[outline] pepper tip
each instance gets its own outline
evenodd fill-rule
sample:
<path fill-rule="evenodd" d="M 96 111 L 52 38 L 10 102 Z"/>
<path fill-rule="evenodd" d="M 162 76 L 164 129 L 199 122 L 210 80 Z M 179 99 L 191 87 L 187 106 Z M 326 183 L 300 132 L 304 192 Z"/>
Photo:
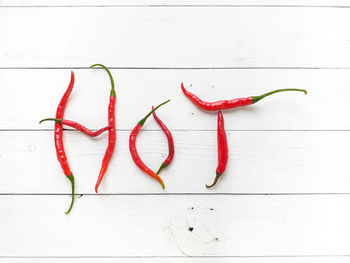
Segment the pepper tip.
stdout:
<path fill-rule="evenodd" d="M 73 174 L 71 174 L 66 177 L 70 180 L 72 188 L 72 198 L 71 203 L 69 208 L 65 213 L 65 214 L 69 214 L 73 206 L 74 202 L 75 187 L 75 183 Z"/>
<path fill-rule="evenodd" d="M 161 185 L 163 189 L 164 191 L 165 189 L 165 185 L 161 178 L 159 176 L 157 179 L 158 181 Z"/>
<path fill-rule="evenodd" d="M 216 176 L 213 183 L 211 185 L 207 185 L 206 183 L 206 188 L 210 188 L 216 185 L 217 182 L 219 178 L 222 174 L 217 172 L 216 171 Z"/>
<path fill-rule="evenodd" d="M 181 81 L 181 88 L 184 93 L 185 90 L 184 85 Z"/>

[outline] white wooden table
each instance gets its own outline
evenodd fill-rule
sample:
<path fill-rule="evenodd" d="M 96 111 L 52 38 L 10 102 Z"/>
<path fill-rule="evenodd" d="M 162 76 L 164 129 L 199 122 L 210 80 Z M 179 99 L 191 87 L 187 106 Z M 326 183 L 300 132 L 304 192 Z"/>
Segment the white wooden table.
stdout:
<path fill-rule="evenodd" d="M 146 262 L 293 263 L 350 262 L 350 103 L 350 1 L 277 0 L 198 0 L 158 0 L 46 1 L 0 0 L 0 262 L 103 262 Z M 103 63 L 111 68 L 116 81 L 117 97 L 117 141 L 116 150 L 98 195 L 94 194 L 94 187 L 107 142 L 107 136 L 91 139 L 72 130 L 65 131 L 64 137 L 68 158 L 76 179 L 77 200 L 69 217 L 63 214 L 70 201 L 70 186 L 57 161 L 53 143 L 53 123 L 37 124 L 40 119 L 54 116 L 57 105 L 68 84 L 71 70 L 76 73 L 76 84 L 64 115 L 96 130 L 106 124 L 108 99 L 110 85 L 106 72 L 87 68 L 94 63 Z M 171 102 L 157 112 L 173 133 L 176 150 L 174 162 L 162 173 L 167 188 L 163 192 L 158 183 L 142 173 L 133 163 L 128 150 L 128 138 L 131 128 L 155 105 L 169 98 Z M 189 89 L 208 101 L 260 94 L 278 88 L 308 89 L 308 96 L 297 93 L 280 94 L 269 97 L 253 106 L 224 113 L 229 146 L 229 162 L 227 170 L 215 189 L 207 190 L 204 185 L 213 181 L 217 161 L 216 136 L 216 115 L 203 112 L 190 103 L 179 88 L 182 81 Z M 141 157 L 155 170 L 167 154 L 167 139 L 151 117 L 137 140 Z"/>

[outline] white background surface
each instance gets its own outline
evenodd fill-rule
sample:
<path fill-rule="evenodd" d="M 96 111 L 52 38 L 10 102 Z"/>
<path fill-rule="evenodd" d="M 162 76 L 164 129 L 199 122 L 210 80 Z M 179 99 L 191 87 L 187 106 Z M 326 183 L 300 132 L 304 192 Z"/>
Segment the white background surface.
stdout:
<path fill-rule="evenodd" d="M 0 262 L 128 262 L 170 262 L 299 263 L 350 262 L 350 143 L 348 118 L 350 111 L 350 5 L 349 1 L 273 1 L 208 0 L 192 1 L 125 1 L 121 0 L 87 1 L 2 1 L 0 8 Z M 93 140 L 72 130 L 65 131 L 64 138 L 68 158 L 76 179 L 77 200 L 69 217 L 63 214 L 70 201 L 70 186 L 57 161 L 53 141 L 53 123 L 37 124 L 41 118 L 54 116 L 57 105 L 69 82 L 70 70 L 76 73 L 76 83 L 64 117 L 78 121 L 95 130 L 106 125 L 108 98 L 110 87 L 109 80 L 105 71 L 87 69 L 93 63 L 102 63 L 110 67 L 115 78 L 117 94 L 117 139 L 116 150 L 98 195 L 93 191 L 107 142 L 107 135 Z M 133 127 L 152 107 L 169 98 L 171 102 L 157 111 L 159 116 L 174 134 L 176 152 L 174 161 L 161 175 L 166 185 L 166 191 L 133 164 L 128 148 L 128 136 Z M 179 88 L 182 80 L 188 89 L 208 100 L 257 95 L 278 88 L 308 89 L 308 96 L 297 93 L 287 93 L 270 96 L 252 107 L 224 112 L 229 147 L 229 164 L 224 176 L 214 189 L 208 190 L 203 186 L 213 180 L 217 163 L 216 128 L 216 115 L 201 111 L 187 100 Z M 167 154 L 167 141 L 154 120 L 150 117 L 138 139 L 139 154 L 151 168 L 157 169 Z"/>

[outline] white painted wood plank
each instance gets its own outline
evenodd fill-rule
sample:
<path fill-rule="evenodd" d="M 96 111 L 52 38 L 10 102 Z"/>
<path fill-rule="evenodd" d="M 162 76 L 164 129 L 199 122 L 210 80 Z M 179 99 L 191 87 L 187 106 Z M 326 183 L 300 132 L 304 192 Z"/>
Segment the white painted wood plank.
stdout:
<path fill-rule="evenodd" d="M 350 212 L 349 208 L 350 195 L 327 195 L 321 196 L 180 196 L 174 198 L 170 196 L 85 196 L 77 200 L 76 206 L 69 216 L 63 213 L 69 200 L 69 196 L 0 196 L 1 237 L 0 242 L 2 256 L 131 256 L 234 256 L 349 255 L 350 251 Z"/>
<path fill-rule="evenodd" d="M 170 98 L 171 102 L 159 109 L 158 113 L 170 130 L 216 130 L 216 114 L 202 111 L 196 107 L 185 97 L 180 88 L 181 80 L 185 83 L 189 90 L 208 101 L 258 95 L 278 88 L 296 88 L 308 90 L 308 95 L 298 92 L 286 92 L 271 96 L 254 105 L 224 113 L 227 130 L 346 130 L 350 130 L 350 122 L 345 121 L 350 114 L 350 105 L 348 101 L 350 94 L 350 70 L 112 70 L 117 85 L 117 129 L 130 130 L 150 109 L 152 104 L 160 103 Z M 53 129 L 53 123 L 39 124 L 39 120 L 46 117 L 53 117 L 60 99 L 69 84 L 70 70 L 0 70 L 0 129 Z M 76 74 L 76 84 L 67 107 L 65 117 L 81 122 L 89 127 L 96 129 L 106 124 L 108 100 L 110 85 L 106 72 L 100 70 L 74 70 Z M 144 129 L 160 129 L 152 121 Z"/>
<path fill-rule="evenodd" d="M 40 129 L 52 129 L 52 125 L 37 126 L 38 119 L 53 115 L 58 101 L 66 87 L 68 74 L 67 70 L 0 70 L 0 168 L 4 176 L 0 176 L 0 262 L 97 262 L 234 262 L 238 263 L 267 262 L 348 262 L 350 252 L 349 195 L 245 195 L 251 193 L 349 193 L 348 162 L 350 147 L 348 132 L 324 131 L 293 132 L 236 131 L 244 130 L 349 130 L 348 118 L 350 111 L 348 104 L 349 70 L 116 70 L 118 87 L 118 138 L 117 151 L 102 187 L 102 192 L 116 196 L 85 195 L 78 199 L 71 216 L 67 217 L 63 214 L 69 201 L 69 195 L 39 195 L 43 193 L 67 194 L 69 188 L 57 162 L 52 143 L 52 131 L 35 131 Z M 93 1 L 6 1 L 0 1 L 0 7 L 20 5 L 52 5 L 117 6 L 112 8 L 0 8 L 0 67 L 86 67 L 100 61 L 116 67 L 201 67 L 349 67 L 350 56 L 349 9 L 349 1 L 210 1 Z M 174 132 L 177 152 L 175 161 L 163 174 L 169 195 L 146 195 L 163 193 L 159 186 L 135 167 L 130 158 L 127 145 L 129 131 L 152 105 L 170 96 L 173 102 L 158 113 Z M 192 84 L 191 89 L 208 100 L 234 96 L 255 95 L 271 89 L 284 87 L 303 88 L 308 84 L 309 96 L 281 95 L 248 109 L 225 113 L 230 145 L 230 163 L 227 172 L 216 189 L 208 192 L 203 185 L 212 180 L 216 164 L 216 115 L 199 111 L 185 99 L 178 88 L 181 81 Z M 80 76 L 66 115 L 96 129 L 104 124 L 109 86 L 105 73 L 78 69 Z M 106 144 L 106 135 L 100 140 L 92 140 L 69 130 L 65 137 L 68 154 L 77 179 L 78 193 L 91 194 Z M 154 123 L 148 123 L 140 137 L 140 153 L 155 170 L 167 151 L 165 138 Z M 174 7 L 177 5 L 230 5 L 230 8 Z M 203 195 L 203 193 L 240 193 L 244 195 Z M 147 6 L 152 4 L 166 7 L 116 7 L 120 5 Z M 9 257 L 68 257 L 64 258 L 5 258 Z M 213 258 L 184 258 L 187 256 L 213 256 Z M 118 257 L 114 258 L 68 258 L 73 257 Z M 30 128 L 34 131 L 5 131 Z M 287 6 L 271 8 L 267 5 Z M 37 195 L 11 195 L 30 193 Z M 198 192 L 202 195 L 185 195 Z"/>
<path fill-rule="evenodd" d="M 0 20 L 2 41 L 0 43 L 0 67 L 85 67 L 97 61 L 116 67 L 294 67 L 350 67 L 350 30 L 350 8 L 268 8 L 270 9 L 237 7 L 208 8 L 196 7 L 191 8 L 181 7 L 176 8 L 170 7 L 124 7 L 78 8 L 64 7 L 60 8 L 0 8 Z"/>
<path fill-rule="evenodd" d="M 106 263 L 117 263 L 121 262 L 126 263 L 174 263 L 178 262 L 185 263 L 306 263 L 304 262 L 313 263 L 349 263 L 349 256 L 338 257 L 332 256 L 328 256 L 326 257 L 252 257 L 231 257 L 227 258 L 213 257 L 208 258 L 202 257 L 198 258 L 188 257 L 154 258 L 139 258 L 141 257 L 133 258 L 100 258 L 102 257 L 94 258 L 6 258 L 0 259 L 0 262 L 13 263 L 20 263 L 24 262 L 31 263 L 43 263 L 41 262 L 50 263 L 93 263 L 97 262 Z"/>
<path fill-rule="evenodd" d="M 173 162 L 161 175 L 166 185 L 165 192 L 156 181 L 140 171 L 132 161 L 128 146 L 129 131 L 118 132 L 116 150 L 104 180 L 101 185 L 100 192 L 105 194 L 142 193 L 308 193 L 349 193 L 350 179 L 348 172 L 350 168 L 350 137 L 349 132 L 228 132 L 229 160 L 227 170 L 215 188 L 207 190 L 204 185 L 212 182 L 217 164 L 216 131 L 174 132 L 175 156 Z M 53 141 L 53 131 L 44 132 L 0 132 L 0 169 L 5 176 L 0 176 L 0 193 L 70 193 L 69 181 L 64 177 L 56 157 Z M 94 193 L 95 184 L 107 142 L 107 138 L 91 139 L 76 132 L 66 132 L 64 139 L 69 162 L 76 179 L 77 193 Z M 147 131 L 140 134 L 138 145 L 140 156 L 153 170 L 157 170 L 161 163 L 166 157 L 168 152 L 166 138 L 160 131 Z"/>
<path fill-rule="evenodd" d="M 37 7 L 38 6 L 92 6 L 90 7 L 99 6 L 143 6 L 147 5 L 174 6 L 225 6 L 262 6 L 260 7 L 269 6 L 295 6 L 300 7 L 307 6 L 344 7 L 350 6 L 349 1 L 345 0 L 199 0 L 128 0 L 33 0 L 29 1 L 23 0 L 0 0 L 0 6 L 14 7 L 29 6 Z"/>

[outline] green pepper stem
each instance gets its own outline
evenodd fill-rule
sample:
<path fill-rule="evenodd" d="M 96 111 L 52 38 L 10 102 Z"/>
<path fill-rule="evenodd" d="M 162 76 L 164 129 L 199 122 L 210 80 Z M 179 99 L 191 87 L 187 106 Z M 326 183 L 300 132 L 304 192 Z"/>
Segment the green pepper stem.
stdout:
<path fill-rule="evenodd" d="M 156 173 L 158 175 L 162 169 L 163 169 L 168 166 L 163 162 L 160 167 Z"/>
<path fill-rule="evenodd" d="M 303 93 L 307 94 L 307 91 L 303 89 L 278 89 L 261 95 L 259 96 L 254 96 L 250 97 L 252 98 L 252 104 L 253 104 L 266 97 L 275 93 L 277 93 L 287 91 L 294 91 L 305 92 Z"/>
<path fill-rule="evenodd" d="M 62 119 L 56 118 L 47 118 L 42 120 L 38 123 L 41 124 L 42 122 L 49 121 L 55 121 L 60 124 L 62 123 Z"/>
<path fill-rule="evenodd" d="M 165 104 L 169 102 L 170 100 L 170 99 L 160 104 L 151 111 L 142 119 L 137 123 L 142 126 L 143 126 L 148 117 L 155 111 L 160 107 Z"/>
<path fill-rule="evenodd" d="M 113 77 L 109 69 L 105 66 L 101 64 L 93 64 L 95 65 L 91 65 L 90 68 L 95 68 L 93 67 L 99 66 L 105 69 L 107 72 L 110 78 L 112 90 L 111 91 L 111 96 L 115 96 L 114 97 L 116 96 L 114 85 L 115 87 Z"/>
<path fill-rule="evenodd" d="M 211 188 L 211 187 L 215 186 L 218 180 L 222 174 L 221 174 L 217 172 L 216 171 L 216 176 L 213 183 L 210 185 L 206 185 L 207 188 Z"/>
<path fill-rule="evenodd" d="M 72 189 L 72 198 L 70 206 L 68 210 L 68 211 L 65 212 L 65 214 L 68 214 L 71 210 L 73 206 L 74 202 L 74 198 L 75 186 L 74 178 L 73 174 L 71 174 L 66 177 L 71 181 Z"/>

